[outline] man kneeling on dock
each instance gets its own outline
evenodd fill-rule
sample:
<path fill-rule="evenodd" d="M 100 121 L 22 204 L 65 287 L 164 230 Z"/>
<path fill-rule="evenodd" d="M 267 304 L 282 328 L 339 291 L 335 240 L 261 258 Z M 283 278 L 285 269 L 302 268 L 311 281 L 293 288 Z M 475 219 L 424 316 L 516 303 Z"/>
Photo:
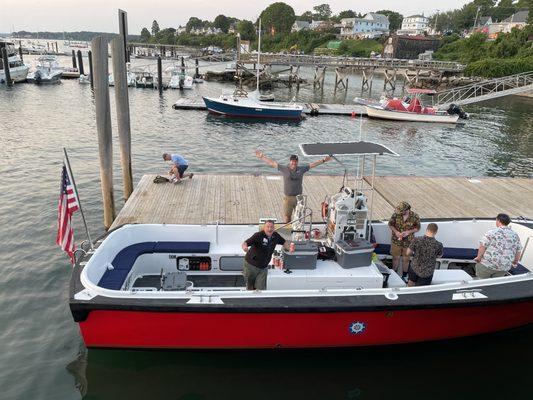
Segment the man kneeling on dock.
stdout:
<path fill-rule="evenodd" d="M 192 173 L 184 174 L 185 170 L 187 170 L 188 166 L 187 160 L 180 155 L 176 154 L 164 153 L 163 158 L 164 161 L 171 161 L 172 165 L 169 173 L 171 176 L 170 182 L 175 183 L 180 183 L 183 178 L 187 177 L 191 180 L 194 174 Z"/>
<path fill-rule="evenodd" d="M 274 221 L 268 219 L 264 225 L 262 230 L 256 233 L 242 243 L 242 248 L 246 253 L 243 268 L 243 274 L 245 278 L 247 290 L 265 290 L 266 286 L 268 270 L 268 265 L 271 259 L 274 250 L 277 244 L 282 244 L 287 250 L 286 240 L 274 230 Z"/>

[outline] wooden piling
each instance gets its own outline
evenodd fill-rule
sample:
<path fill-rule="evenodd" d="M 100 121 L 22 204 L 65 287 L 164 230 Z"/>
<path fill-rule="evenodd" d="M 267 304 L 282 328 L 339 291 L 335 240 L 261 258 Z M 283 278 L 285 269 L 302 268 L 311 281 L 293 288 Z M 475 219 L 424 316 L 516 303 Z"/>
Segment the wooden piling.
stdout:
<path fill-rule="evenodd" d="M 18 48 L 19 54 L 19 56 L 22 63 L 24 62 L 23 57 L 22 47 L 20 43 L 19 45 L 19 50 Z"/>
<path fill-rule="evenodd" d="M 81 50 L 79 50 L 77 51 L 78 65 L 80 75 L 84 75 L 84 71 L 83 60 Z"/>
<path fill-rule="evenodd" d="M 115 217 L 115 209 L 113 187 L 113 169 L 112 132 L 109 93 L 108 68 L 108 50 L 107 41 L 104 36 L 98 36 L 91 41 L 91 46 L 94 64 L 92 77 L 94 86 L 95 110 L 99 149 L 101 186 L 103 202 L 104 220 L 104 229 L 109 229 Z"/>
<path fill-rule="evenodd" d="M 93 79 L 93 69 L 92 56 L 92 52 L 90 49 L 88 52 L 89 74 L 89 77 L 91 90 L 92 89 L 94 88 Z"/>
<path fill-rule="evenodd" d="M 197 57 L 195 60 L 195 78 L 199 78 L 200 77 L 199 70 L 199 61 Z"/>
<path fill-rule="evenodd" d="M 11 87 L 13 83 L 11 79 L 10 72 L 8 56 L 7 51 L 5 47 L 4 46 L 1 50 L 2 62 L 3 62 L 5 78 L 5 82 L 6 86 Z"/>
<path fill-rule="evenodd" d="M 125 62 L 130 62 L 130 55 L 128 50 L 127 41 L 128 32 L 127 13 L 126 11 L 120 9 L 118 10 L 119 26 L 119 33 L 123 41 L 124 57 Z"/>
<path fill-rule="evenodd" d="M 121 36 L 114 38 L 111 42 L 111 47 L 113 67 L 114 85 L 115 98 L 117 119 L 118 133 L 120 145 L 121 163 L 123 178 L 123 183 L 124 201 L 127 201 L 133 191 L 133 184 L 131 158 L 131 134 L 129 104 L 126 63 L 126 58 L 124 55 L 124 42 Z"/>
<path fill-rule="evenodd" d="M 72 66 L 73 68 L 77 68 L 76 54 L 74 49 L 73 51 L 72 49 Z"/>
<path fill-rule="evenodd" d="M 56 40 L 55 44 L 56 54 L 59 54 L 58 46 L 58 42 Z"/>
<path fill-rule="evenodd" d="M 161 56 L 158 56 L 157 59 L 157 76 L 158 82 L 157 84 L 159 95 L 162 95 L 163 91 L 162 76 L 162 63 Z"/>

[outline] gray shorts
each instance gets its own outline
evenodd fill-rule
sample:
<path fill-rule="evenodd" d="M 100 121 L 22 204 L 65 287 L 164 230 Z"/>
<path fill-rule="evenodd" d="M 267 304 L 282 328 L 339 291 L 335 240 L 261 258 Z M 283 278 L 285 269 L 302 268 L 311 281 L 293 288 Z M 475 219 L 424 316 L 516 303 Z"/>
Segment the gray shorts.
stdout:
<path fill-rule="evenodd" d="M 475 268 L 477 277 L 483 279 L 491 278 L 500 277 L 506 276 L 509 273 L 506 271 L 496 270 L 488 267 L 480 263 L 477 263 Z"/>
<path fill-rule="evenodd" d="M 247 290 L 266 290 L 266 285 L 268 270 L 267 268 L 259 268 L 251 264 L 244 260 L 243 271 L 243 276 L 245 277 L 246 285 Z"/>

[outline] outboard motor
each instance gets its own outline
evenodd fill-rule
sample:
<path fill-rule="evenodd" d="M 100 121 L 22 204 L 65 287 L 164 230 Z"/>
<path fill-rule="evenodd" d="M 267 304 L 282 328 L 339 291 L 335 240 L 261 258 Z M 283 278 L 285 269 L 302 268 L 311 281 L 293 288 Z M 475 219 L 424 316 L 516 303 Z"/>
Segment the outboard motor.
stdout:
<path fill-rule="evenodd" d="M 449 108 L 447 109 L 447 113 L 450 115 L 459 115 L 459 118 L 462 119 L 467 119 L 468 117 L 467 113 L 464 112 L 460 107 L 455 104 L 450 104 Z"/>

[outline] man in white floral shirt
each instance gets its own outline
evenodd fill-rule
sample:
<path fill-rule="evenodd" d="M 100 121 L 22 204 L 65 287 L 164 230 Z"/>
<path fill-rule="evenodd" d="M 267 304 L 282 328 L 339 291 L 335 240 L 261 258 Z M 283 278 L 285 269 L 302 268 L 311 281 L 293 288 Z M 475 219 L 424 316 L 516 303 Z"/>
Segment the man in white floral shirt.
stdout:
<path fill-rule="evenodd" d="M 505 276 L 509 270 L 517 265 L 521 254 L 522 248 L 518 234 L 508 226 L 511 221 L 507 214 L 499 214 L 496 218 L 496 229 L 489 230 L 480 241 L 477 257 L 473 260 L 477 262 L 476 267 L 476 276 L 479 278 L 491 278 Z"/>

